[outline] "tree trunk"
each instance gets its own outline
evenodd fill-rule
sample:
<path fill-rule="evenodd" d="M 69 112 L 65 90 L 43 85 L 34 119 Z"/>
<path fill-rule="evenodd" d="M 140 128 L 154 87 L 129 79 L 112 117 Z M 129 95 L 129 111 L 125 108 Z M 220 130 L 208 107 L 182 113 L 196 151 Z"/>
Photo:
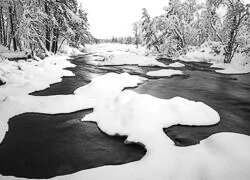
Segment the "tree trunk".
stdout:
<path fill-rule="evenodd" d="M 59 50 L 60 50 L 63 44 L 66 39 L 67 38 L 64 38 L 61 43 L 58 49 Z"/>
<path fill-rule="evenodd" d="M 47 51 L 50 51 L 51 45 L 50 47 L 51 39 L 51 30 L 48 24 L 48 23 L 47 21 L 46 27 L 45 42 L 45 44 Z M 49 8 L 47 3 L 45 1 L 44 7 L 45 5 L 45 12 L 48 16 L 49 14 Z"/>
<path fill-rule="evenodd" d="M 39 37 L 38 35 L 37 37 L 36 37 L 41 47 L 45 52 L 47 56 L 51 56 L 51 54 L 46 48 L 46 47 L 42 41 Z"/>
<path fill-rule="evenodd" d="M 0 43 L 3 44 L 3 34 L 2 31 L 3 33 L 2 28 L 2 7 L 0 7 Z"/>
<path fill-rule="evenodd" d="M 0 10 L 1 12 L 0 13 L 1 25 L 0 23 L 1 29 L 2 39 L 2 43 L 5 47 L 7 44 L 7 38 L 5 30 L 5 24 L 3 14 L 3 7 L 1 7 Z"/>
<path fill-rule="evenodd" d="M 17 29 L 19 28 L 17 28 L 19 24 L 19 18 L 18 20 L 17 15 L 16 8 L 17 10 L 16 5 L 14 2 L 14 12 L 13 16 L 14 22 L 14 29 L 16 42 L 17 46 L 18 46 L 20 51 L 23 51 L 22 43 L 20 37 L 19 33 L 16 32 L 18 32 Z"/>
<path fill-rule="evenodd" d="M 56 28 L 54 28 L 53 32 L 53 36 L 52 51 L 55 55 L 56 54 L 58 49 L 58 44 L 59 30 Z"/>
<path fill-rule="evenodd" d="M 236 51 L 238 47 L 238 46 L 239 45 L 235 46 L 236 37 L 238 29 L 237 24 L 237 18 L 238 17 L 234 16 L 232 28 L 230 32 L 229 39 L 229 40 L 226 47 L 223 49 L 225 50 L 225 54 L 224 63 L 230 63 L 232 59 L 234 54 Z"/>
<path fill-rule="evenodd" d="M 11 35 L 9 45 L 9 50 L 11 46 L 11 42 L 13 39 L 13 48 L 15 52 L 17 50 L 17 46 L 15 34 L 15 29 L 14 25 L 15 27 L 14 18 L 14 14 L 13 7 L 10 6 L 9 9 L 10 21 Z"/>

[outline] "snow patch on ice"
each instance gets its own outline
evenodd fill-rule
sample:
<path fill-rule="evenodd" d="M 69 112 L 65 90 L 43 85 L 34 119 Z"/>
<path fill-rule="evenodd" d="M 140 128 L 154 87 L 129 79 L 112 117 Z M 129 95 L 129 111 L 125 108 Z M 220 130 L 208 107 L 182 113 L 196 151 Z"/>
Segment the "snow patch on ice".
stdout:
<path fill-rule="evenodd" d="M 186 66 L 182 63 L 176 62 L 175 62 L 176 63 L 172 63 L 167 66 L 177 68 L 184 67 Z"/>
<path fill-rule="evenodd" d="M 96 77 L 87 85 L 77 89 L 72 95 L 40 96 L 32 96 L 28 95 L 28 93 L 41 88 L 47 87 L 51 81 L 50 76 L 58 76 L 54 80 L 60 79 L 61 73 L 65 70 L 60 69 L 69 63 L 65 62 L 63 64 L 63 59 L 50 57 L 43 62 L 41 67 L 46 66 L 46 71 L 42 68 L 42 74 L 32 74 L 37 82 L 33 84 L 33 78 L 31 81 L 24 79 L 18 79 L 18 81 L 26 81 L 20 85 L 13 81 L 13 86 L 8 84 L 4 85 L 2 89 L 0 85 L 0 111 L 1 115 L 0 128 L 0 141 L 1 143 L 8 129 L 8 121 L 11 117 L 27 112 L 33 112 L 51 114 L 64 113 L 68 113 L 80 110 L 85 109 L 93 108 L 99 100 L 108 94 L 115 94 L 121 91 L 127 87 L 134 87 L 146 80 L 146 78 L 130 75 L 126 73 L 120 74 L 110 73 L 102 76 Z M 55 70 L 54 63 L 58 64 L 57 65 Z M 28 67 L 28 70 L 32 69 L 32 67 Z M 59 74 L 54 74 L 54 70 Z M 50 64 L 50 63 L 53 63 L 52 68 Z M 39 82 L 43 83 L 41 86 Z M 34 71 L 38 69 L 33 69 Z M 26 71 L 33 73 L 31 71 Z M 62 64 L 58 63 L 61 62 Z"/>
<path fill-rule="evenodd" d="M 182 71 L 178 70 L 167 69 L 164 69 L 160 70 L 147 72 L 148 77 L 149 76 L 156 77 L 165 77 L 163 76 L 167 77 L 175 75 L 181 75 L 183 74 Z"/>

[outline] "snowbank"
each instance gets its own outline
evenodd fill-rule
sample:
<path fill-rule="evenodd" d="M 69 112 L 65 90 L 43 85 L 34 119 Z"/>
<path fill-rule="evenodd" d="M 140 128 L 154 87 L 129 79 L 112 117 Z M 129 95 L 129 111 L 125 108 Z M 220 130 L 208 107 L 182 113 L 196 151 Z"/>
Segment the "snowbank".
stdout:
<path fill-rule="evenodd" d="M 160 70 L 147 72 L 148 77 L 149 76 L 156 77 L 162 77 L 166 76 L 167 77 L 175 75 L 181 75 L 183 74 L 182 71 L 178 70 L 167 69 L 164 69 Z"/>
<path fill-rule="evenodd" d="M 166 65 L 157 61 L 154 56 L 148 56 L 144 55 L 147 54 L 145 49 L 141 47 L 137 50 L 134 45 L 109 44 L 102 44 L 100 45 L 95 45 L 87 46 L 86 50 L 92 54 L 90 55 L 89 56 L 89 62 L 93 64 L 101 66 L 104 65 L 132 65 L 147 66 L 151 66 L 166 67 Z"/>
<path fill-rule="evenodd" d="M 224 63 L 224 59 L 223 52 L 224 54 L 223 46 L 216 42 L 208 42 L 203 44 L 199 50 L 196 50 L 190 51 L 185 55 L 183 55 L 176 59 L 177 60 L 187 61 L 194 62 L 206 62 L 214 64 L 210 67 L 222 68 L 222 70 L 216 70 L 216 72 L 226 74 L 238 74 L 249 73 L 250 71 L 250 58 L 249 56 L 242 53 L 235 53 L 235 54 L 231 62 L 232 63 L 226 64 Z"/>
<path fill-rule="evenodd" d="M 86 54 L 82 52 L 78 49 L 65 44 L 66 45 L 63 45 L 59 51 L 60 54 L 70 56 L 78 55 L 82 55 Z M 83 49 L 83 47 L 80 48 Z"/>
<path fill-rule="evenodd" d="M 8 129 L 8 119 L 16 115 L 16 112 L 23 112 L 19 110 L 27 108 L 26 104 L 29 102 L 28 93 L 35 91 L 44 89 L 48 87 L 53 83 L 60 82 L 62 76 L 73 76 L 74 74 L 70 71 L 63 69 L 66 67 L 73 67 L 74 65 L 67 61 L 67 57 L 59 56 L 55 56 L 46 58 L 42 61 L 36 61 L 32 60 L 28 61 L 10 61 L 6 59 L 1 61 L 0 62 L 0 78 L 6 83 L 0 86 L 0 112 L 1 116 L 0 127 L 0 143 L 3 139 L 5 134 Z"/>
<path fill-rule="evenodd" d="M 0 76 L 6 80 L 6 84 L 0 87 L 0 100 L 8 96 L 19 96 L 27 94 L 31 92 L 44 89 L 48 87 L 53 83 L 60 82 L 62 76 L 73 76 L 74 74 L 70 71 L 65 70 L 62 68 L 75 66 L 68 61 L 67 62 L 67 57 L 59 56 L 55 56 L 46 58 L 42 61 L 36 61 L 32 60 L 28 61 L 14 61 L 4 60 L 0 62 Z"/>
<path fill-rule="evenodd" d="M 29 53 L 26 51 L 16 51 L 8 50 L 8 48 L 1 45 L 0 46 L 0 60 L 2 59 L 1 56 L 5 58 L 11 58 L 9 59 L 13 58 L 17 58 L 15 59 L 22 58 L 27 58 L 27 57 Z"/>
<path fill-rule="evenodd" d="M 70 62 L 60 58 L 51 57 L 44 60 L 40 69 L 34 69 L 28 66 L 28 70 L 32 69 L 32 71 L 27 71 L 27 73 L 35 73 L 31 74 L 34 79 L 16 79 L 21 82 L 12 82 L 12 84 L 7 83 L 6 85 L 0 86 L 0 111 L 1 115 L 0 128 L 0 141 L 1 143 L 8 129 L 8 120 L 12 117 L 27 112 L 32 112 L 52 114 L 63 113 L 68 113 L 84 109 L 93 108 L 99 100 L 101 98 L 107 94 L 114 94 L 121 91 L 127 87 L 134 87 L 146 80 L 147 79 L 137 76 L 133 76 L 126 73 L 120 74 L 110 73 L 93 79 L 92 82 L 87 85 L 77 89 L 73 95 L 40 96 L 30 96 L 28 93 L 38 89 L 47 87 L 54 80 L 53 82 L 60 81 L 60 75 L 71 75 L 70 71 L 66 71 L 61 69 Z M 35 72 L 39 70 L 41 74 L 36 74 Z M 60 63 L 55 65 L 53 64 L 60 62 Z M 52 76 L 58 76 L 53 78 Z"/>

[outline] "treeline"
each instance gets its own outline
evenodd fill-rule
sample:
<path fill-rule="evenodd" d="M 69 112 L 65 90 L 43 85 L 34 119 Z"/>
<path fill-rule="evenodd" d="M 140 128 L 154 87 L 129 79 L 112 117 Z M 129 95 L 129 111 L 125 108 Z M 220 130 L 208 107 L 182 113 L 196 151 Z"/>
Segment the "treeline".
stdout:
<path fill-rule="evenodd" d="M 97 38 L 96 43 L 113 43 L 128 44 L 134 44 L 135 42 L 135 37 L 131 36 L 123 37 L 115 37 L 113 36 L 112 38 L 108 39 L 98 39 Z"/>
<path fill-rule="evenodd" d="M 91 41 L 93 38 L 88 30 L 89 26 L 87 16 L 87 14 L 78 3 L 77 0 L 0 0 L 0 43 L 4 46 L 15 51 L 20 50 L 20 51 L 28 49 L 31 51 L 33 56 L 37 53 L 43 52 L 49 55 L 57 53 L 63 43 L 66 42 L 72 46 L 77 47 Z"/>
<path fill-rule="evenodd" d="M 250 51 L 250 6 L 249 4 L 245 4 L 240 0 L 206 0 L 206 3 L 199 3 L 198 0 L 169 0 L 168 6 L 165 7 L 165 13 L 156 17 L 150 17 L 146 9 L 143 9 L 142 17 L 141 20 L 134 24 L 135 44 L 143 43 L 148 49 L 155 49 L 157 52 L 166 54 L 169 56 L 175 56 L 179 54 L 185 54 L 191 46 L 199 46 L 205 42 L 210 41 L 219 42 L 224 48 L 224 54 L 225 56 L 224 63 L 230 63 L 235 52 L 239 49 L 243 51 Z"/>

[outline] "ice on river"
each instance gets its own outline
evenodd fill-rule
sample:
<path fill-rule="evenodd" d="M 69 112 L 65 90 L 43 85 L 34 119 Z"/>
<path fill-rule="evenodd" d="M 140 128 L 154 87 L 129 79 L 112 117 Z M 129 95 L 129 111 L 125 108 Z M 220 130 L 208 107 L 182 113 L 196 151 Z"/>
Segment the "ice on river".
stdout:
<path fill-rule="evenodd" d="M 182 75 L 183 73 L 182 71 L 178 70 L 167 69 L 163 69 L 161 70 L 151 71 L 147 72 L 148 77 L 149 76 L 156 77 L 165 77 L 163 76 L 167 77 L 175 75 Z"/>

